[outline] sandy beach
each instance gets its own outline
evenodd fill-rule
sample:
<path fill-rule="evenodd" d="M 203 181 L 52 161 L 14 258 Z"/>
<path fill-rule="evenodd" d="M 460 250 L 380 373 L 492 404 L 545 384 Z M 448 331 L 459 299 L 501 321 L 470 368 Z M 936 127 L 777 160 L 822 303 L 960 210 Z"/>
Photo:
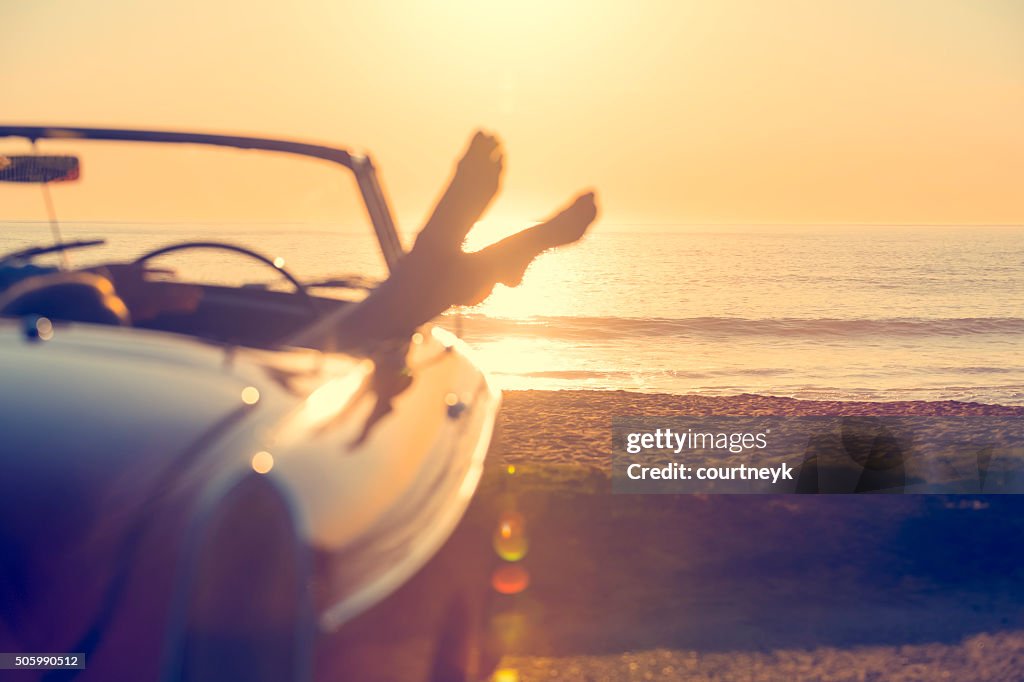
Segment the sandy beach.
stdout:
<path fill-rule="evenodd" d="M 509 653 L 504 664 L 525 680 L 676 680 L 1016 680 L 1024 666 L 1024 571 L 1003 548 L 1024 541 L 1024 503 L 1013 495 L 747 496 L 717 495 L 613 495 L 607 473 L 611 415 L 820 415 L 1024 417 L 1024 408 L 952 402 L 815 402 L 750 395 L 718 397 L 579 391 L 506 391 L 499 436 L 491 452 L 491 467 L 473 515 L 483 523 L 502 510 L 514 509 L 525 516 L 530 545 L 522 565 L 532 577 L 529 589 L 496 605 Z"/>
<path fill-rule="evenodd" d="M 509 462 L 533 464 L 541 462 L 606 466 L 612 417 L 621 415 L 659 417 L 683 415 L 728 416 L 774 415 L 779 416 L 949 416 L 1024 417 L 1024 407 L 992 405 L 951 401 L 936 402 L 916 401 L 887 402 L 813 401 L 757 395 L 715 396 L 654 394 L 619 391 L 505 391 L 500 426 L 500 456 Z"/>

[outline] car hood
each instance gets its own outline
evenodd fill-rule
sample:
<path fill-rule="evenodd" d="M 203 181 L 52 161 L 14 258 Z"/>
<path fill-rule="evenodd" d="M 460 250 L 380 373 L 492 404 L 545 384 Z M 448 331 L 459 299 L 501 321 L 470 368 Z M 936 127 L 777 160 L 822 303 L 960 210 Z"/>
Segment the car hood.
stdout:
<path fill-rule="evenodd" d="M 70 638 L 95 618 L 124 565 L 110 558 L 131 556 L 131 548 L 151 521 L 169 508 L 179 510 L 171 516 L 187 517 L 182 499 L 193 499 L 204 486 L 195 483 L 213 467 L 238 466 L 210 456 L 220 441 L 240 432 L 254 432 L 302 399 L 297 391 L 285 388 L 261 357 L 303 357 L 303 352 L 264 353 L 230 350 L 182 336 L 127 328 L 57 323 L 47 341 L 30 337 L 21 320 L 0 318 L 0 497 L 0 547 L 0 599 L 8 625 L 22 634 L 64 628 Z M 172 558 L 177 537 L 165 549 Z M 51 619 L 56 611 L 65 614 L 57 623 Z"/>
<path fill-rule="evenodd" d="M 56 486 L 55 472 L 64 471 L 80 490 L 92 471 L 108 480 L 116 473 L 139 469 L 155 472 L 191 450 L 226 420 L 241 418 L 251 407 L 243 397 L 244 389 L 263 380 L 250 366 L 233 361 L 226 350 L 182 337 L 139 330 L 76 324 L 57 324 L 49 341 L 34 340 L 22 332 L 20 320 L 0 320 L 0 423 L 4 434 L 0 447 L 6 469 L 33 478 L 33 472 L 42 472 Z"/>
<path fill-rule="evenodd" d="M 17 632 L 44 632 L 50 649 L 73 651 L 79 634 L 100 627 L 128 570 L 145 576 L 143 593 L 156 602 L 168 592 L 173 569 L 189 551 L 185 545 L 190 518 L 200 524 L 240 479 L 257 471 L 289 500 L 298 533 L 329 564 L 315 599 L 322 627 L 336 628 L 395 589 L 432 555 L 456 525 L 477 485 L 500 397 L 466 354 L 461 342 L 437 328 L 416 334 L 406 358 L 409 386 L 382 411 L 372 362 L 344 355 L 299 350 L 269 351 L 224 348 L 184 336 L 127 328 L 57 323 L 49 340 L 31 339 L 20 320 L 0 319 L 0 533 L 0 645 L 6 624 Z M 386 414 L 380 426 L 369 429 L 377 413 Z M 31 650 L 30 641 L 20 641 L 18 650 Z M 261 471 L 258 455 L 270 461 Z M 147 613 L 163 613 L 157 603 Z M 55 625 L 52 613 L 65 614 Z"/>

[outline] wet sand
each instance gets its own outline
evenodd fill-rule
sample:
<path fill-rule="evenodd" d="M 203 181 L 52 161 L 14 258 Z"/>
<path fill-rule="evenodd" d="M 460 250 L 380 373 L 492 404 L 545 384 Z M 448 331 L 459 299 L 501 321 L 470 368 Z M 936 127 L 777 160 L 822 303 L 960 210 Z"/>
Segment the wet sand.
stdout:
<path fill-rule="evenodd" d="M 690 680 L 1017 680 L 1024 663 L 1024 503 L 1017 495 L 838 496 L 612 495 L 607 469 L 611 415 L 963 415 L 1024 417 L 1024 408 L 948 402 L 859 403 L 803 401 L 757 396 L 711 397 L 580 391 L 558 392 L 506 392 L 499 433 L 473 517 L 490 524 L 498 513 L 513 510 L 525 516 L 530 549 L 520 564 L 530 573 L 530 587 L 518 596 L 500 597 L 495 607 L 507 654 L 504 664 L 518 672 L 520 680 Z"/>

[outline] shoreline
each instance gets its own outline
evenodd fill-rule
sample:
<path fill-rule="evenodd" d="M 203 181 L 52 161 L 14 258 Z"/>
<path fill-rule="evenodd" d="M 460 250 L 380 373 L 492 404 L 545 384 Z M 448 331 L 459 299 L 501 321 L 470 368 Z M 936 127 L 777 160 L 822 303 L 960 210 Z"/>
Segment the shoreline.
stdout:
<path fill-rule="evenodd" d="M 573 399 L 589 397 L 622 398 L 634 403 L 655 402 L 659 404 L 676 403 L 683 405 L 694 405 L 713 410 L 729 402 L 751 405 L 761 410 L 773 405 L 817 410 L 825 408 L 840 408 L 840 411 L 826 413 L 830 415 L 869 414 L 852 411 L 852 407 L 870 407 L 885 406 L 882 411 L 887 415 L 928 414 L 980 414 L 1004 416 L 1024 415 L 1024 406 L 957 400 L 832 400 L 810 399 L 754 393 L 741 393 L 726 395 L 708 395 L 696 393 L 680 393 L 648 392 L 623 389 L 589 389 L 502 389 L 502 395 L 528 397 L 557 396 Z M 774 414 L 769 412 L 730 413 L 745 416 L 757 414 Z M 702 414 L 728 414 L 723 412 L 710 411 Z M 809 411 L 807 415 L 819 413 Z"/>

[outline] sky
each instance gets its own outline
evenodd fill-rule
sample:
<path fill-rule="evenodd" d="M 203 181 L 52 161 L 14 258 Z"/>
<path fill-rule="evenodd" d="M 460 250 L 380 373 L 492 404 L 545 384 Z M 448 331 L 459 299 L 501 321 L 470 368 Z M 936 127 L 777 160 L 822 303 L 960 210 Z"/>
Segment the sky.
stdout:
<path fill-rule="evenodd" d="M 1024 212 L 1024 4 L 1014 0 L 923 0 L 654 2 L 443 0 L 428 2 L 252 1 L 241 3 L 41 0 L 0 6 L 0 111 L 5 122 L 146 127 L 268 134 L 335 143 L 372 152 L 402 225 L 422 222 L 474 128 L 494 130 L 505 140 L 508 157 L 504 191 L 489 218 L 527 221 L 541 219 L 584 187 L 600 191 L 604 222 L 619 224 L 1023 224 Z"/>

